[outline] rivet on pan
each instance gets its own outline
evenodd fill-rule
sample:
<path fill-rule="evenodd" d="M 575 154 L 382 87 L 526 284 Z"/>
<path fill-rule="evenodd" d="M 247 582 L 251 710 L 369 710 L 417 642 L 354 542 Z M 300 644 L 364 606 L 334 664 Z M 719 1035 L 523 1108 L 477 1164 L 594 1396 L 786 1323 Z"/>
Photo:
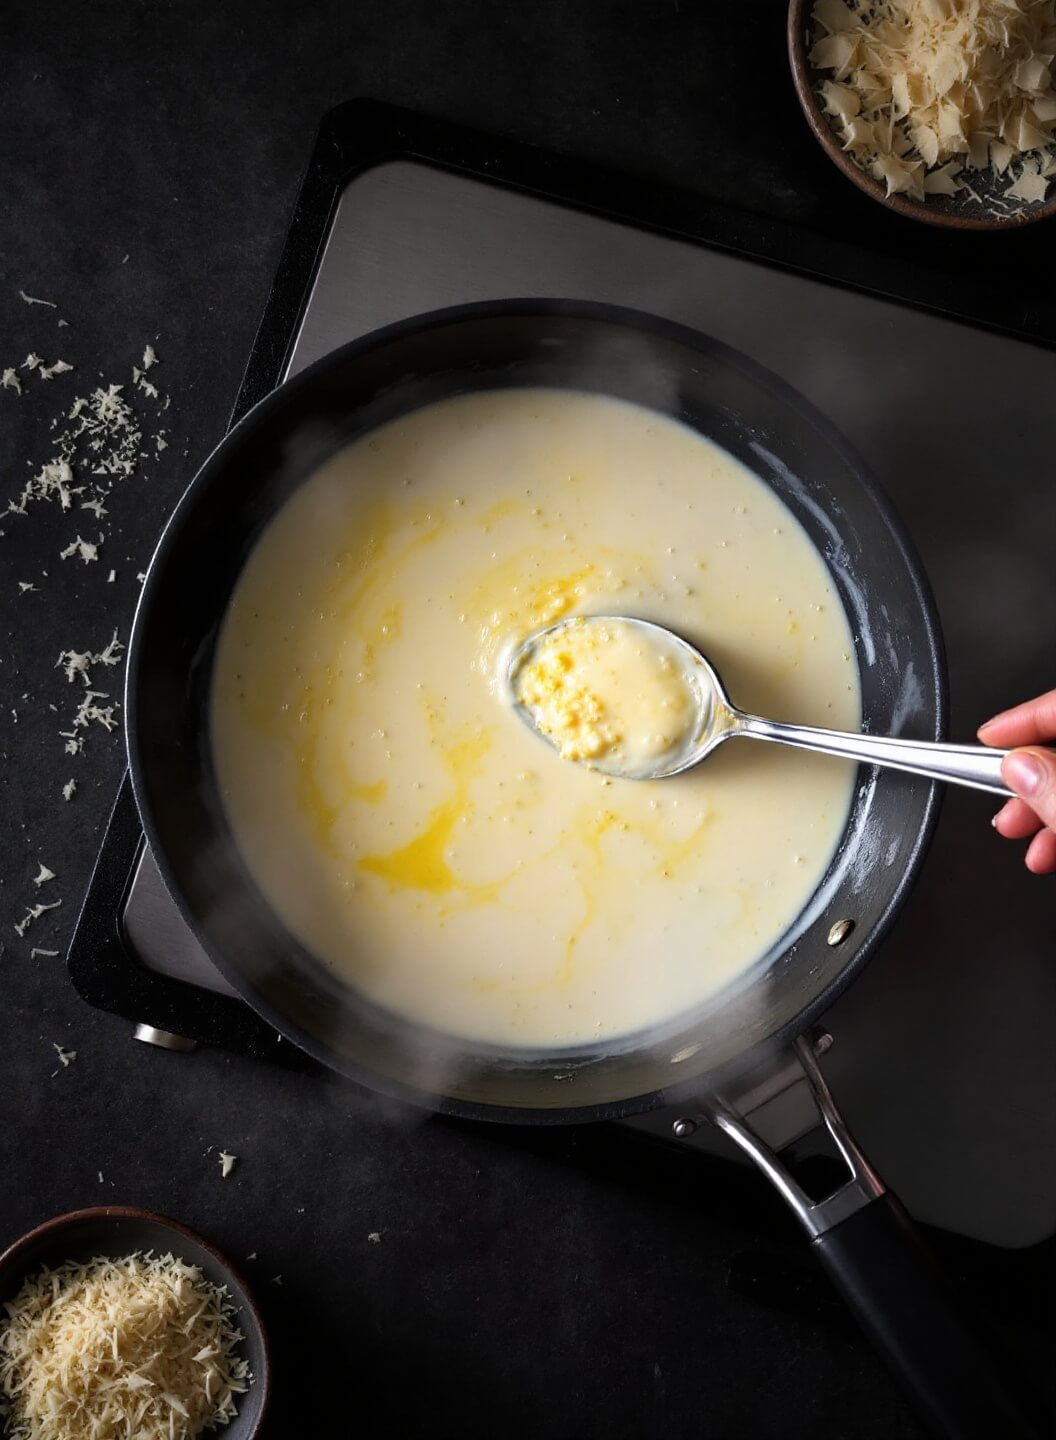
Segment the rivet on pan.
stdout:
<path fill-rule="evenodd" d="M 694 1134 L 697 1128 L 697 1122 L 692 1119 L 687 1117 L 683 1117 L 675 1120 L 672 1127 L 675 1137 L 681 1139 L 689 1138 Z"/>
<path fill-rule="evenodd" d="M 854 920 L 845 918 L 834 923 L 828 933 L 827 942 L 830 947 L 836 947 L 843 943 L 854 929 Z"/>
<path fill-rule="evenodd" d="M 814 1036 L 812 1044 L 813 1051 L 816 1056 L 821 1056 L 828 1052 L 831 1048 L 834 1042 L 831 1033 L 824 1031 L 820 1031 Z"/>

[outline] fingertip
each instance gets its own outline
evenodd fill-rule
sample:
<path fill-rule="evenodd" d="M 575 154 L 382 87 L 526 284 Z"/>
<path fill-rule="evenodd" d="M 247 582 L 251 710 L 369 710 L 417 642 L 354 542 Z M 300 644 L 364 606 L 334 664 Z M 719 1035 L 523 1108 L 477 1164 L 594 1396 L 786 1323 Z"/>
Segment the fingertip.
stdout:
<path fill-rule="evenodd" d="M 1003 827 L 1007 819 L 1012 808 L 1013 802 L 1009 801 L 997 812 L 991 818 L 991 824 L 995 831 L 1004 838 L 1004 831 Z"/>
<path fill-rule="evenodd" d="M 1035 836 L 1027 850 L 1025 857 L 1025 865 L 1032 874 L 1041 875 L 1056 873 L 1056 833 L 1046 829 Z"/>
<path fill-rule="evenodd" d="M 1001 837 L 1008 840 L 1017 840 L 1031 838 L 1041 827 L 1042 822 L 1033 810 L 1023 801 L 1017 798 L 1011 798 L 994 816 L 991 823 Z"/>

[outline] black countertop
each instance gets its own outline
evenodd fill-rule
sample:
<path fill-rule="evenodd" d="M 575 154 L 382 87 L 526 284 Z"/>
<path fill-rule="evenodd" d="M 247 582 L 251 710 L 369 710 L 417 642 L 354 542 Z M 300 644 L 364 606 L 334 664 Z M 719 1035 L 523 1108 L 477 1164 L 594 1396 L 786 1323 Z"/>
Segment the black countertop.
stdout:
<path fill-rule="evenodd" d="M 958 284 L 992 318 L 1052 330 L 1056 291 L 1046 227 L 1009 236 L 950 237 L 891 217 L 854 192 L 816 148 L 799 115 L 784 60 L 784 5 L 737 0 L 537 0 L 530 5 L 463 0 L 444 6 L 416 1 L 57 3 L 8 10 L 0 146 L 0 370 L 33 353 L 77 367 L 46 382 L 22 370 L 23 394 L 0 388 L 0 498 L 7 502 L 52 454 L 51 419 L 100 377 L 127 385 L 148 341 L 156 347 L 168 447 L 115 487 L 105 520 L 43 504 L 0 521 L 0 817 L 1 1133 L 0 1242 L 58 1211 L 109 1201 L 144 1205 L 185 1219 L 244 1262 L 275 1332 L 277 1396 L 269 1434 L 649 1435 L 898 1437 L 917 1433 L 879 1365 L 814 1274 L 797 1234 L 761 1180 L 716 1162 L 691 1163 L 604 1129 L 538 1134 L 475 1128 L 396 1110 L 333 1080 L 206 1050 L 185 1058 L 133 1044 L 127 1023 L 85 1007 L 69 985 L 61 958 L 30 950 L 65 950 L 124 763 L 121 736 L 92 727 L 83 755 L 62 750 L 77 693 L 55 662 L 61 650 L 100 651 L 115 630 L 126 641 L 139 581 L 162 522 L 196 465 L 223 433 L 271 280 L 316 125 L 329 107 L 366 94 L 578 156 L 857 244 L 862 277 L 882 285 L 887 267 L 909 265 L 941 294 Z M 998 1262 L 992 1300 L 1011 1340 L 1041 1356 L 1031 1317 L 1009 1312 Z M 58 556 L 77 533 L 91 541 L 105 534 L 96 563 Z M 28 905 L 63 901 L 17 935 Z M 229 1179 L 220 1178 L 219 1149 L 240 1157 Z M 42 862 L 57 877 L 34 888 Z M 20 289 L 58 308 L 24 303 Z M 77 1055 L 59 1065 L 55 1044 Z"/>

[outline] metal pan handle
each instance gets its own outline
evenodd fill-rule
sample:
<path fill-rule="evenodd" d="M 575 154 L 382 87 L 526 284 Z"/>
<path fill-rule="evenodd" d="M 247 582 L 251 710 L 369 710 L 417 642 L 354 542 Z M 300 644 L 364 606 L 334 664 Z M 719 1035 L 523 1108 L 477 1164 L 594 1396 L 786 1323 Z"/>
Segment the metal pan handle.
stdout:
<path fill-rule="evenodd" d="M 812 1201 L 786 1169 L 774 1151 L 759 1138 L 733 1106 L 719 1098 L 712 1104 L 711 1119 L 756 1163 L 785 1198 L 809 1234 L 815 1252 L 869 1339 L 881 1354 L 929 1434 L 949 1440 L 1039 1440 L 1053 1432 L 1024 1386 L 1002 1368 L 991 1346 L 976 1333 L 960 1299 L 948 1283 L 906 1211 L 869 1164 L 844 1122 L 808 1043 L 801 1039 L 794 1046 L 824 1124 L 851 1171 L 847 1182 L 824 1200 Z"/>

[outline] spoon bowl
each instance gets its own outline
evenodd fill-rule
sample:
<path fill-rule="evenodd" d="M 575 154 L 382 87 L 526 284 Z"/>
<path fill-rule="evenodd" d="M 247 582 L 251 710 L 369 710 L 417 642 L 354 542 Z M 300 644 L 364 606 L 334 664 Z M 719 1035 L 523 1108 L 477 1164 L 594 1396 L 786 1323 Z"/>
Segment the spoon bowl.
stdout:
<path fill-rule="evenodd" d="M 688 641 L 660 624 L 630 616 L 593 615 L 568 617 L 532 632 L 511 654 L 505 670 L 505 694 L 520 718 L 554 749 L 604 774 L 619 779 L 656 780 L 673 777 L 696 766 L 728 738 L 743 736 L 896 769 L 1004 796 L 1013 794 L 1001 776 L 1001 763 L 1008 752 L 984 746 L 910 740 L 899 736 L 874 736 L 783 723 L 744 713 L 732 703 L 714 666 Z M 597 746 L 571 754 L 522 692 L 521 683 L 527 664 L 564 633 L 587 635 L 594 626 L 605 637 L 622 630 L 640 640 L 642 646 L 676 665 L 692 701 L 688 720 L 672 743 L 648 751 L 631 764 L 619 747 L 628 726 L 616 717 L 617 729 L 608 726 L 604 708 L 589 691 L 577 697 L 576 720 L 587 706 Z M 616 707 L 624 702 L 617 684 Z M 575 662 L 570 657 L 565 668 L 570 672 Z"/>
<path fill-rule="evenodd" d="M 592 769 L 615 778 L 646 780 L 668 778 L 691 768 L 727 738 L 731 727 L 735 726 L 737 713 L 731 705 L 716 669 L 690 642 L 663 626 L 641 618 L 610 615 L 569 616 L 531 633 L 510 655 L 505 672 L 506 697 L 525 724 L 551 746 L 555 746 L 554 736 L 541 726 L 537 710 L 523 700 L 518 683 L 526 665 L 550 642 L 569 632 L 618 627 L 640 637 L 644 648 L 668 655 L 678 667 L 692 698 L 692 712 L 678 743 L 648 762 L 638 765 L 630 764 L 614 750 L 599 754 L 584 762 Z"/>

